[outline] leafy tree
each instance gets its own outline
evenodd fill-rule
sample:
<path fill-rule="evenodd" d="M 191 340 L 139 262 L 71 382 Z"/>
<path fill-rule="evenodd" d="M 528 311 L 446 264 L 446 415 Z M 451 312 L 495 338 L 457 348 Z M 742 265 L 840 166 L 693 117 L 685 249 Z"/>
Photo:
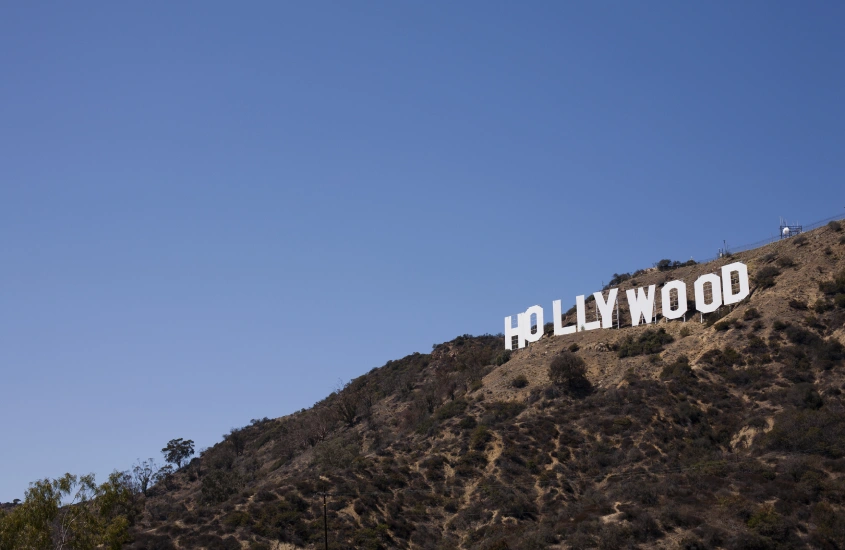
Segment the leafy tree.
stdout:
<path fill-rule="evenodd" d="M 161 469 L 152 458 L 150 458 L 142 462 L 140 460 L 133 466 L 132 475 L 134 483 L 139 491 L 147 497 L 149 487 L 157 481 L 157 475 Z"/>
<path fill-rule="evenodd" d="M 161 451 L 164 455 L 165 459 L 168 463 L 175 464 L 177 469 L 181 468 L 184 461 L 194 454 L 194 442 L 191 440 L 184 440 L 181 438 L 170 440 L 165 448 Z"/>
<path fill-rule="evenodd" d="M 360 383 L 348 382 L 345 384 L 340 380 L 333 395 L 334 399 L 334 409 L 339 418 L 349 427 L 353 426 L 359 413 L 362 412 L 367 415 L 372 404 L 372 396 L 368 394 L 368 390 Z"/>
<path fill-rule="evenodd" d="M 585 391 L 589 389 L 590 384 L 586 377 L 586 365 L 583 359 L 572 352 L 567 351 L 563 351 L 551 361 L 548 370 L 548 376 L 553 383 L 559 386 L 563 386 L 572 391 Z"/>
<path fill-rule="evenodd" d="M 117 550 L 130 540 L 128 531 L 138 513 L 131 486 L 131 477 L 128 473 L 114 472 L 102 486 L 96 486 L 93 474 L 82 476 L 66 474 L 60 478 L 39 480 L 31 484 L 22 503 L 10 512 L 0 516 L 0 548 L 28 549 L 69 548 L 76 550 L 92 550 L 98 547 Z"/>
<path fill-rule="evenodd" d="M 231 443 L 236 455 L 239 456 L 243 453 L 246 443 L 246 437 L 242 429 L 231 428 L 229 433 L 223 435 L 223 439 Z"/>
<path fill-rule="evenodd" d="M 155 476 L 154 480 L 154 484 L 163 483 L 166 489 L 170 490 L 173 486 L 173 480 L 172 475 L 174 472 L 174 468 L 171 464 L 167 464 L 159 469 Z"/>

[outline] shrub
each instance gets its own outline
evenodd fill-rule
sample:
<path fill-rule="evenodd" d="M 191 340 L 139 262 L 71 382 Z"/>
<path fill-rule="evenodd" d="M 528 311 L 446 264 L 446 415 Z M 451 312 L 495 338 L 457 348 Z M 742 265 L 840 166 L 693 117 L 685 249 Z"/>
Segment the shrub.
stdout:
<path fill-rule="evenodd" d="M 440 421 L 454 417 L 463 413 L 469 405 L 464 399 L 456 399 L 443 405 L 435 413 L 435 418 Z"/>
<path fill-rule="evenodd" d="M 579 351 L 580 347 L 577 343 L 574 343 L 568 347 L 568 350 L 573 353 Z"/>
<path fill-rule="evenodd" d="M 779 320 L 775 320 L 772 325 L 773 330 L 780 332 L 790 326 L 792 326 L 790 324 Z"/>
<path fill-rule="evenodd" d="M 791 257 L 787 256 L 783 256 L 778 259 L 776 263 L 781 267 L 784 268 L 795 267 L 795 262 Z"/>
<path fill-rule="evenodd" d="M 458 427 L 462 429 L 471 429 L 476 427 L 477 423 L 476 419 L 472 416 L 467 415 L 462 418 L 461 419 L 458 424 Z"/>
<path fill-rule="evenodd" d="M 758 509 L 747 522 L 748 527 L 756 531 L 760 534 L 778 540 L 784 540 L 788 533 L 788 526 L 770 504 L 765 504 Z"/>
<path fill-rule="evenodd" d="M 743 320 L 750 321 L 761 317 L 759 312 L 755 307 L 750 307 L 744 312 L 743 316 Z"/>
<path fill-rule="evenodd" d="M 495 359 L 495 363 L 498 367 L 506 363 L 510 360 L 512 354 L 512 350 L 505 350 L 497 355 Z"/>
<path fill-rule="evenodd" d="M 838 232 L 842 231 L 842 226 L 840 222 L 838 221 L 832 221 L 827 224 L 828 228 L 833 231 Z"/>
<path fill-rule="evenodd" d="M 808 243 L 808 239 L 804 235 L 800 235 L 792 239 L 793 245 L 797 247 L 801 247 L 807 244 Z"/>
<path fill-rule="evenodd" d="M 840 510 L 838 511 L 827 502 L 819 502 L 813 506 L 812 513 L 813 519 L 817 530 L 816 535 L 828 544 L 818 544 L 817 547 L 823 547 L 840 548 L 845 547 L 845 512 Z"/>
<path fill-rule="evenodd" d="M 689 328 L 685 326 L 684 328 L 683 326 L 679 332 L 679 337 L 684 338 L 691 334 L 691 332 Z"/>
<path fill-rule="evenodd" d="M 571 352 L 563 351 L 551 361 L 548 370 L 548 375 L 551 381 L 556 385 L 565 387 L 571 390 L 581 390 L 590 385 L 586 378 L 586 365 L 584 360 Z"/>
<path fill-rule="evenodd" d="M 527 386 L 529 382 L 525 375 L 520 374 L 511 380 L 511 386 L 515 388 L 523 388 Z"/>
<path fill-rule="evenodd" d="M 268 502 L 272 501 L 277 500 L 278 497 L 272 492 L 267 490 L 259 490 L 254 499 L 258 502 Z"/>
<path fill-rule="evenodd" d="M 525 408 L 525 404 L 509 401 L 493 401 L 485 405 L 486 412 L 483 417 L 483 424 L 494 425 L 506 421 L 520 414 Z"/>
<path fill-rule="evenodd" d="M 470 451 L 461 456 L 455 468 L 457 474 L 464 477 L 470 477 L 475 475 L 478 473 L 478 469 L 487 466 L 488 461 L 485 455 L 478 451 Z"/>
<path fill-rule="evenodd" d="M 653 264 L 660 272 L 676 269 L 680 267 L 683 267 L 697 264 L 694 260 L 685 261 L 687 262 L 674 261 L 667 259 L 663 259 Z"/>
<path fill-rule="evenodd" d="M 647 329 L 635 339 L 630 335 L 619 345 L 618 356 L 621 358 L 646 354 L 653 354 L 663 351 L 663 345 L 673 342 L 674 338 L 670 335 L 662 328 L 658 329 Z"/>
<path fill-rule="evenodd" d="M 483 450 L 486 445 L 493 437 L 485 425 L 478 425 L 473 432 L 470 438 L 470 447 L 475 450 Z"/>
<path fill-rule="evenodd" d="M 818 454 L 834 458 L 842 457 L 845 446 L 845 417 L 824 407 L 816 410 L 788 408 L 775 416 L 775 422 L 772 430 L 763 436 L 764 441 L 767 447 L 774 450 Z"/>
<path fill-rule="evenodd" d="M 201 493 L 204 501 L 212 504 L 216 504 L 224 501 L 237 492 L 240 485 L 240 478 L 233 472 L 225 472 L 221 470 L 213 470 L 204 476 L 202 480 Z"/>
<path fill-rule="evenodd" d="M 819 298 L 813 305 L 813 309 L 818 313 L 825 313 L 833 308 L 833 304 L 832 304 L 823 298 Z"/>
<path fill-rule="evenodd" d="M 765 266 L 758 270 L 754 277 L 754 282 L 761 288 L 768 288 L 775 285 L 775 278 L 780 274 L 780 270 L 772 266 Z"/>
<path fill-rule="evenodd" d="M 732 321 L 721 321 L 716 323 L 715 323 L 713 327 L 716 331 L 726 331 L 732 327 L 733 323 Z"/>
<path fill-rule="evenodd" d="M 787 398 L 792 404 L 798 408 L 815 410 L 820 409 L 823 405 L 822 399 L 811 384 L 807 383 L 798 383 L 791 387 L 787 393 Z"/>
<path fill-rule="evenodd" d="M 707 327 L 711 327 L 726 316 L 731 312 L 730 308 L 726 307 L 719 307 L 716 311 L 711 313 L 707 315 L 705 323 Z"/>
<path fill-rule="evenodd" d="M 699 360 L 701 362 L 707 363 L 717 368 L 724 368 L 744 364 L 742 357 L 736 350 L 729 346 L 727 346 L 724 350 L 714 349 L 703 354 Z"/>
<path fill-rule="evenodd" d="M 620 274 L 614 273 L 610 281 L 604 288 L 606 289 L 618 286 L 631 278 L 631 273 L 624 273 Z"/>
<path fill-rule="evenodd" d="M 791 299 L 788 303 L 789 306 L 794 309 L 799 310 L 806 310 L 809 308 L 808 307 L 807 303 L 800 300 L 795 299 Z"/>
<path fill-rule="evenodd" d="M 825 294 L 830 296 L 845 293 L 845 271 L 844 271 L 837 274 L 832 280 L 819 282 L 819 289 Z"/>
<path fill-rule="evenodd" d="M 359 444 L 355 441 L 347 441 L 341 438 L 337 438 L 326 441 L 323 441 L 314 447 L 314 463 L 324 470 L 340 469 L 349 466 L 355 458 L 359 457 L 360 449 Z"/>
<path fill-rule="evenodd" d="M 660 375 L 661 379 L 682 379 L 682 380 L 694 378 L 695 376 L 689 364 L 688 358 L 685 356 L 680 356 L 676 361 L 671 364 L 665 366 L 662 370 Z"/>

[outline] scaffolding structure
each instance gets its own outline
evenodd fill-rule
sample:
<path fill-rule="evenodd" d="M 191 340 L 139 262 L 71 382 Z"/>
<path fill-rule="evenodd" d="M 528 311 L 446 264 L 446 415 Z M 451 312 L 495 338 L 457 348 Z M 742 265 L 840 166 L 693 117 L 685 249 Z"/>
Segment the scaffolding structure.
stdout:
<path fill-rule="evenodd" d="M 792 237 L 797 235 L 803 232 L 803 227 L 800 225 L 790 225 L 785 219 L 781 218 L 780 221 L 780 226 L 779 233 L 780 239 L 784 239 Z"/>

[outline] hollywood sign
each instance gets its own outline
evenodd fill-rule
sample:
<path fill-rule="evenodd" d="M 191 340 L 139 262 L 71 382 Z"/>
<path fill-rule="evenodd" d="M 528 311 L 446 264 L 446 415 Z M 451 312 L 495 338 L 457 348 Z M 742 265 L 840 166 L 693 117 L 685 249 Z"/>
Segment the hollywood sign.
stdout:
<path fill-rule="evenodd" d="M 721 276 L 713 273 L 703 275 L 694 282 L 695 308 L 701 313 L 711 313 L 723 305 L 730 305 L 745 299 L 750 293 L 747 266 L 739 261 L 721 267 Z M 576 325 L 562 326 L 561 300 L 553 301 L 553 323 L 555 336 L 601 328 L 608 329 L 613 327 L 613 311 L 616 304 L 618 317 L 617 287 L 609 290 L 606 301 L 601 291 L 593 293 L 599 320 L 586 322 L 585 295 L 576 296 Z M 518 348 L 523 348 L 529 343 L 538 341 L 543 336 L 544 314 L 542 306 L 536 305 L 517 315 L 515 326 L 511 315 L 505 318 L 505 348 L 511 350 L 515 342 Z M 626 291 L 633 326 L 639 326 L 641 318 L 645 324 L 655 321 L 656 285 L 650 285 L 647 289 L 643 287 Z M 679 319 L 687 314 L 687 286 L 683 281 L 675 280 L 665 284 L 661 289 L 662 315 L 668 319 Z M 709 290 L 710 302 L 706 302 L 705 290 Z"/>

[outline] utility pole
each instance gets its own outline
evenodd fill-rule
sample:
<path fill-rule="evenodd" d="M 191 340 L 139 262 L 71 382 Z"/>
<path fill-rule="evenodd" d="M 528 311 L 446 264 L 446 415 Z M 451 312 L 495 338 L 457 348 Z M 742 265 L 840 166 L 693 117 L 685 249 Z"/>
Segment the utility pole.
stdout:
<path fill-rule="evenodd" d="M 328 541 L 327 518 L 327 492 L 322 493 L 324 504 L 323 516 L 324 522 L 324 536 L 325 550 L 328 550 L 329 546 L 328 545 Z"/>

